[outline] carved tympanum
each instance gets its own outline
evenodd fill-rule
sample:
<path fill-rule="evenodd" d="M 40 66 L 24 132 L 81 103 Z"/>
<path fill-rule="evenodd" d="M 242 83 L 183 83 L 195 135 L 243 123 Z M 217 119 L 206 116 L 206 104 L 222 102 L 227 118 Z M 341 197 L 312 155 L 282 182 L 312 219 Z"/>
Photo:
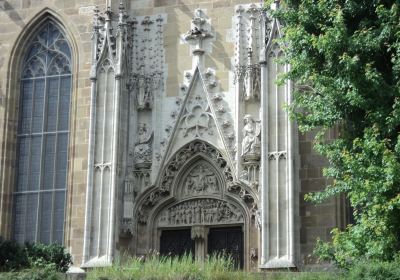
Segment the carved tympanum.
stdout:
<path fill-rule="evenodd" d="M 164 169 L 158 187 L 146 195 L 146 196 L 139 204 L 137 215 L 138 222 L 143 225 L 147 223 L 147 220 L 150 210 L 163 199 L 169 195 L 172 188 L 173 183 L 175 180 L 179 171 L 185 164 L 196 155 L 200 155 L 210 160 L 215 168 L 224 176 L 227 186 L 227 190 L 236 194 L 238 189 L 232 187 L 235 186 L 231 169 L 221 153 L 217 149 L 210 145 L 209 145 L 202 141 L 194 141 L 181 148 L 169 162 Z M 250 194 L 246 193 L 240 196 L 247 199 Z"/>
<path fill-rule="evenodd" d="M 200 199 L 196 200 L 186 201 L 163 210 L 159 219 L 159 226 L 194 225 L 199 224 L 203 225 L 208 224 L 221 224 L 243 222 L 243 215 L 237 207 L 224 201 L 213 199 Z"/>
<path fill-rule="evenodd" d="M 197 154 L 201 154 L 206 157 L 210 160 L 224 173 L 225 179 L 229 186 L 233 181 L 232 172 L 226 161 L 223 156 L 218 150 L 211 146 L 201 141 L 194 141 L 189 144 L 181 149 L 171 160 L 164 170 L 161 181 L 160 189 L 163 191 L 169 192 L 171 188 L 172 183 L 175 178 L 176 174 L 181 167 L 192 157 Z"/>
<path fill-rule="evenodd" d="M 196 195 L 213 193 L 218 192 L 219 189 L 216 175 L 207 164 L 203 163 L 193 168 L 184 181 L 183 187 L 183 191 L 185 195 Z"/>

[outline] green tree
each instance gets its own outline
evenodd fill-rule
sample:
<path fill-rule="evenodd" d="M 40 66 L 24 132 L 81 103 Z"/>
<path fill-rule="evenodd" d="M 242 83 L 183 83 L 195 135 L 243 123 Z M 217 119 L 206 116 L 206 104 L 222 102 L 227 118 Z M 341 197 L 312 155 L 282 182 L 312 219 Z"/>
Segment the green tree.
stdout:
<path fill-rule="evenodd" d="M 285 0 L 275 15 L 284 23 L 282 45 L 286 52 L 286 62 L 292 66 L 289 74 L 282 78 L 282 82 L 288 79 L 297 81 L 292 104 L 288 109 L 291 115 L 297 122 L 301 131 L 319 130 L 315 140 L 315 149 L 329 160 L 330 166 L 323 171 L 325 176 L 332 178 L 332 184 L 320 192 L 307 195 L 306 199 L 318 202 L 344 193 L 350 201 L 354 214 L 355 222 L 343 231 L 336 229 L 332 231 L 333 237 L 332 242 L 326 243 L 319 242 L 318 250 L 321 256 L 330 257 L 341 265 L 345 265 L 360 257 L 390 260 L 399 252 L 400 246 L 400 59 L 400 1 L 390 0 Z M 335 141 L 326 141 L 324 135 L 333 126 L 339 127 L 340 133 Z"/>

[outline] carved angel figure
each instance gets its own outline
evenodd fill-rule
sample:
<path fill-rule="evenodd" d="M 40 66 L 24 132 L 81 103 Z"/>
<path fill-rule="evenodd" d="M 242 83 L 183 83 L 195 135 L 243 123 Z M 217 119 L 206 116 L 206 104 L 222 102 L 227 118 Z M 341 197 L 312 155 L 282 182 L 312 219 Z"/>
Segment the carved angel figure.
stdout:
<path fill-rule="evenodd" d="M 150 133 L 147 128 L 146 124 L 141 123 L 143 124 L 139 124 L 138 133 L 138 140 L 135 145 L 134 152 L 134 157 L 136 165 L 147 165 L 151 163 L 152 159 L 152 146 L 153 132 Z"/>
<path fill-rule="evenodd" d="M 251 115 L 245 115 L 244 120 L 244 126 L 242 131 L 243 135 L 242 146 L 242 156 L 249 155 L 259 155 L 260 153 L 260 142 L 261 130 L 261 126 L 259 122 L 255 121 Z"/>

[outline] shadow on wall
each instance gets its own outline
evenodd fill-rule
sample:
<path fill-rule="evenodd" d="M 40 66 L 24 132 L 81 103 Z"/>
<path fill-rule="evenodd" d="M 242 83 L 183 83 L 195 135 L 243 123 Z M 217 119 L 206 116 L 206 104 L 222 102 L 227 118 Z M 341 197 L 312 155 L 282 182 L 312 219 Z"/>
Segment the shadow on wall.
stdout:
<path fill-rule="evenodd" d="M 3 14 L 7 15 L 14 23 L 22 28 L 24 27 L 24 24 L 22 19 L 11 4 L 8 1 L 4 0 L 0 0 L 0 12 L 3 12 Z M 2 82 L 0 80 L 0 106 L 5 106 L 4 101 L 5 98 L 3 94 Z M 4 65 L 5 58 L 1 57 L 0 60 L 0 70 Z M 0 42 L 0 50 L 2 50 L 3 46 L 2 42 L 1 44 Z M 4 53 L 3 50 L 2 53 Z"/>
<path fill-rule="evenodd" d="M 21 17 L 19 15 L 15 10 L 14 8 L 8 1 L 4 0 L 0 0 L 0 10 L 4 12 L 8 15 L 9 18 L 16 24 L 22 28 L 23 26 L 24 28 L 24 24 Z"/>

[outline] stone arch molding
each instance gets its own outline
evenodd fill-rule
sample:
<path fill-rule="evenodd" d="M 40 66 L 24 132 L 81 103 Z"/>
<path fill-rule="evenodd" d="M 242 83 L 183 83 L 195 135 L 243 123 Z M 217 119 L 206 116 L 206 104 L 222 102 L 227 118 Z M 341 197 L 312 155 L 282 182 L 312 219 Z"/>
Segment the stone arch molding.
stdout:
<path fill-rule="evenodd" d="M 16 38 L 9 56 L 8 67 L 11 70 L 9 75 L 18 75 L 22 66 L 23 60 L 25 53 L 26 47 L 30 42 L 32 38 L 40 28 L 45 21 L 50 20 L 56 24 L 63 32 L 71 48 L 71 55 L 72 75 L 77 77 L 79 56 L 83 52 L 83 48 L 76 38 L 75 34 L 79 34 L 76 28 L 73 24 L 67 24 L 68 21 L 63 13 L 48 7 L 45 7 L 33 14 Z M 74 82 L 73 89 L 77 87 L 76 82 L 74 77 Z M 8 80 L 19 80 L 10 76 Z"/>
<path fill-rule="evenodd" d="M 138 226 L 153 226 L 165 224 L 167 213 L 162 211 L 179 211 L 173 207 L 189 209 L 193 212 L 188 223 L 189 217 L 175 218 L 171 225 L 176 225 L 185 220 L 186 224 L 193 224 L 200 220 L 207 223 L 218 223 L 245 222 L 245 216 L 250 217 L 256 224 L 258 209 L 258 198 L 256 193 L 249 187 L 238 181 L 234 181 L 231 168 L 222 153 L 210 144 L 199 140 L 194 140 L 184 146 L 173 155 L 161 171 L 161 175 L 155 186 L 151 187 L 139 197 L 137 207 L 134 209 Z M 197 206 L 211 207 L 220 206 L 227 214 L 223 217 L 213 213 L 209 213 L 208 217 L 193 219 Z M 239 208 L 245 209 L 243 213 Z"/>

